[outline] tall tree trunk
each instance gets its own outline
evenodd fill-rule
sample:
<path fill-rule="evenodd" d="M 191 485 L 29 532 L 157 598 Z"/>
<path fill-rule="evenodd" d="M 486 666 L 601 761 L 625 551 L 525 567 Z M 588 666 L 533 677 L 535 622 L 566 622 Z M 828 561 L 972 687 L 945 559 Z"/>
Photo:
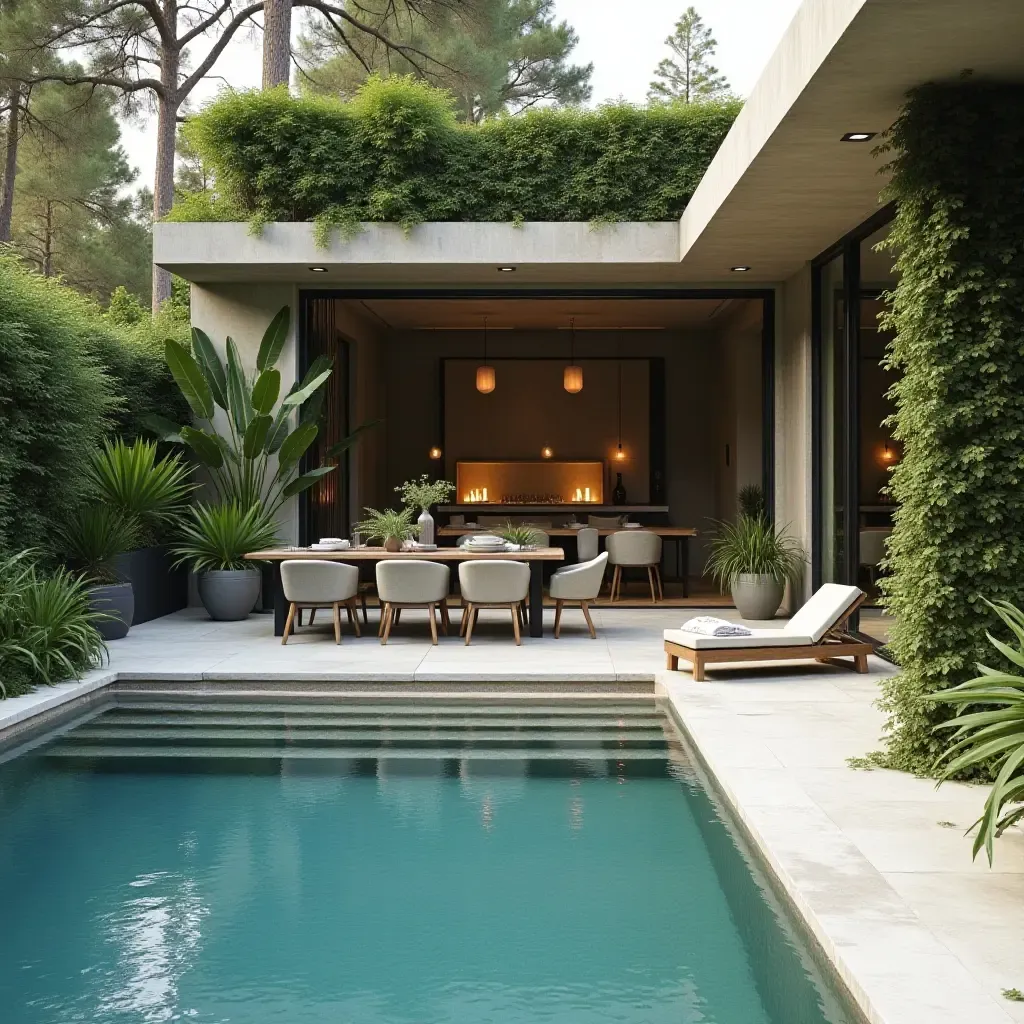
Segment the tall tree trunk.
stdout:
<path fill-rule="evenodd" d="M 46 201 L 45 208 L 44 245 L 43 250 L 42 271 L 44 277 L 48 278 L 52 276 L 52 244 L 53 236 L 52 205 L 52 201 Z"/>
<path fill-rule="evenodd" d="M 292 0 L 266 0 L 264 14 L 263 67 L 262 87 L 266 89 L 288 84 L 290 76 L 290 47 Z"/>
<path fill-rule="evenodd" d="M 9 92 L 10 109 L 7 116 L 5 155 L 2 184 L 0 182 L 0 243 L 10 242 L 12 235 L 12 222 L 19 137 L 19 119 L 21 95 L 20 86 L 12 85 Z"/>
<path fill-rule="evenodd" d="M 178 76 L 181 53 L 164 45 L 161 49 L 161 81 L 165 91 L 158 98 L 157 145 L 153 206 L 153 214 L 155 222 L 167 214 L 173 205 L 174 195 L 174 170 L 176 131 L 176 119 L 179 105 Z M 155 314 L 164 302 L 171 297 L 171 273 L 154 265 L 152 285 L 152 309 Z"/>

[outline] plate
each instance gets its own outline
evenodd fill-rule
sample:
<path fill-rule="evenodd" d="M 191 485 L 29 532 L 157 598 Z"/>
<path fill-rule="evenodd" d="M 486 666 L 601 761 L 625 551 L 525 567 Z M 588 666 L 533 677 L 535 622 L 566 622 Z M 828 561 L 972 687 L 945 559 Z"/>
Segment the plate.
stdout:
<path fill-rule="evenodd" d="M 629 529 L 636 529 L 640 528 L 642 524 L 636 523 L 625 523 L 622 528 Z"/>

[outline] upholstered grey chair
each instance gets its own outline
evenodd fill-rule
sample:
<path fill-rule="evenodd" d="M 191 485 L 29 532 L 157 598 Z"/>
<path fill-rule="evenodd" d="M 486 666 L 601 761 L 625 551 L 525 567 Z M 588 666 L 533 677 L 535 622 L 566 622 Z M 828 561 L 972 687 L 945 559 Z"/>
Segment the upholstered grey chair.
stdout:
<path fill-rule="evenodd" d="M 449 622 L 447 604 L 451 572 L 446 564 L 429 561 L 383 560 L 376 565 L 377 590 L 382 609 L 379 633 L 382 645 L 387 643 L 391 629 L 403 608 L 423 608 L 427 609 L 433 645 L 438 643 L 436 612 L 440 610 L 442 628 L 447 636 Z"/>
<path fill-rule="evenodd" d="M 601 516 L 588 514 L 588 527 L 598 529 L 618 529 L 622 524 L 622 516 Z"/>
<path fill-rule="evenodd" d="M 301 614 L 301 609 L 310 609 L 310 626 L 317 608 L 331 608 L 333 612 L 335 639 L 337 644 L 341 642 L 340 607 L 345 606 L 348 618 L 357 636 L 361 635 L 356 609 L 356 601 L 358 590 L 358 568 L 353 565 L 324 560 L 295 559 L 282 561 L 280 569 L 283 593 L 289 607 L 282 643 L 287 644 L 297 613 Z"/>
<path fill-rule="evenodd" d="M 521 645 L 520 625 L 523 614 L 522 605 L 527 596 L 530 578 L 530 569 L 527 563 L 515 561 L 476 560 L 459 563 L 460 588 L 464 605 L 462 628 L 466 645 L 470 643 L 479 608 L 501 608 L 510 609 L 516 645 Z"/>
<path fill-rule="evenodd" d="M 591 526 L 580 529 L 577 533 L 577 561 L 581 563 L 590 562 L 599 555 L 599 531 Z"/>
<path fill-rule="evenodd" d="M 579 603 L 592 639 L 597 636 L 589 611 L 589 603 L 597 598 L 603 579 L 609 556 L 607 551 L 588 562 L 560 568 L 553 575 L 550 583 L 549 594 L 555 602 L 554 637 L 559 639 L 561 614 L 565 602 Z"/>
<path fill-rule="evenodd" d="M 662 551 L 662 538 L 656 534 L 640 529 L 617 532 L 608 536 L 606 543 L 610 563 L 614 568 L 610 599 L 615 602 L 620 594 L 623 567 L 646 567 L 651 591 L 652 603 L 663 597 L 660 573 L 660 563 Z M 655 588 L 657 581 L 657 595 Z"/>

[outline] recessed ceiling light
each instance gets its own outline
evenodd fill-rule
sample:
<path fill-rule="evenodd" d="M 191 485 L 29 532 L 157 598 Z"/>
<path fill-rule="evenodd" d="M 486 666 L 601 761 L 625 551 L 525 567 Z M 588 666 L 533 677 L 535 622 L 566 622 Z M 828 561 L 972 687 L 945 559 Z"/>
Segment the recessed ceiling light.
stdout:
<path fill-rule="evenodd" d="M 737 265 L 730 268 L 731 272 L 747 272 L 751 270 L 751 267 L 748 265 Z"/>
<path fill-rule="evenodd" d="M 864 142 L 869 141 L 875 137 L 876 132 L 848 132 L 842 136 L 841 141 L 848 142 Z"/>
<path fill-rule="evenodd" d="M 309 268 L 311 272 L 323 273 L 327 272 L 327 268 L 320 266 L 313 266 Z"/>
<path fill-rule="evenodd" d="M 496 268 L 498 272 L 515 272 L 517 268 L 513 266 L 500 266 Z"/>

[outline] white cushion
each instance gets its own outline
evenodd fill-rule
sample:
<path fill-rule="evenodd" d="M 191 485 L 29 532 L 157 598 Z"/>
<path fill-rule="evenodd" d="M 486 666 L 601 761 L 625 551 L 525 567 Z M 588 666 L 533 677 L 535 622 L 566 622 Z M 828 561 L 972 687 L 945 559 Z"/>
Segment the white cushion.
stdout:
<path fill-rule="evenodd" d="M 347 601 L 358 594 L 358 568 L 354 565 L 327 560 L 309 559 L 283 560 L 280 568 L 283 592 L 286 600 L 299 604 L 316 605 Z"/>
<path fill-rule="evenodd" d="M 734 649 L 800 646 L 810 645 L 814 642 L 810 636 L 797 634 L 782 629 L 760 628 L 751 630 L 751 636 L 716 637 L 693 633 L 678 629 L 665 629 L 663 639 L 692 650 L 707 649 Z"/>
<path fill-rule="evenodd" d="M 585 563 L 565 567 L 556 571 L 551 578 L 549 592 L 551 599 L 589 601 L 597 598 L 603 580 L 609 553 L 604 552 L 597 557 Z"/>
<path fill-rule="evenodd" d="M 784 627 L 785 632 L 811 636 L 815 643 L 819 642 L 824 636 L 843 616 L 862 594 L 860 588 L 832 583 L 826 583 L 802 606 Z"/>
<path fill-rule="evenodd" d="M 450 577 L 449 566 L 431 561 L 409 560 L 383 560 L 376 565 L 376 582 L 379 599 L 383 602 L 414 604 L 440 603 L 445 600 L 449 591 Z"/>

